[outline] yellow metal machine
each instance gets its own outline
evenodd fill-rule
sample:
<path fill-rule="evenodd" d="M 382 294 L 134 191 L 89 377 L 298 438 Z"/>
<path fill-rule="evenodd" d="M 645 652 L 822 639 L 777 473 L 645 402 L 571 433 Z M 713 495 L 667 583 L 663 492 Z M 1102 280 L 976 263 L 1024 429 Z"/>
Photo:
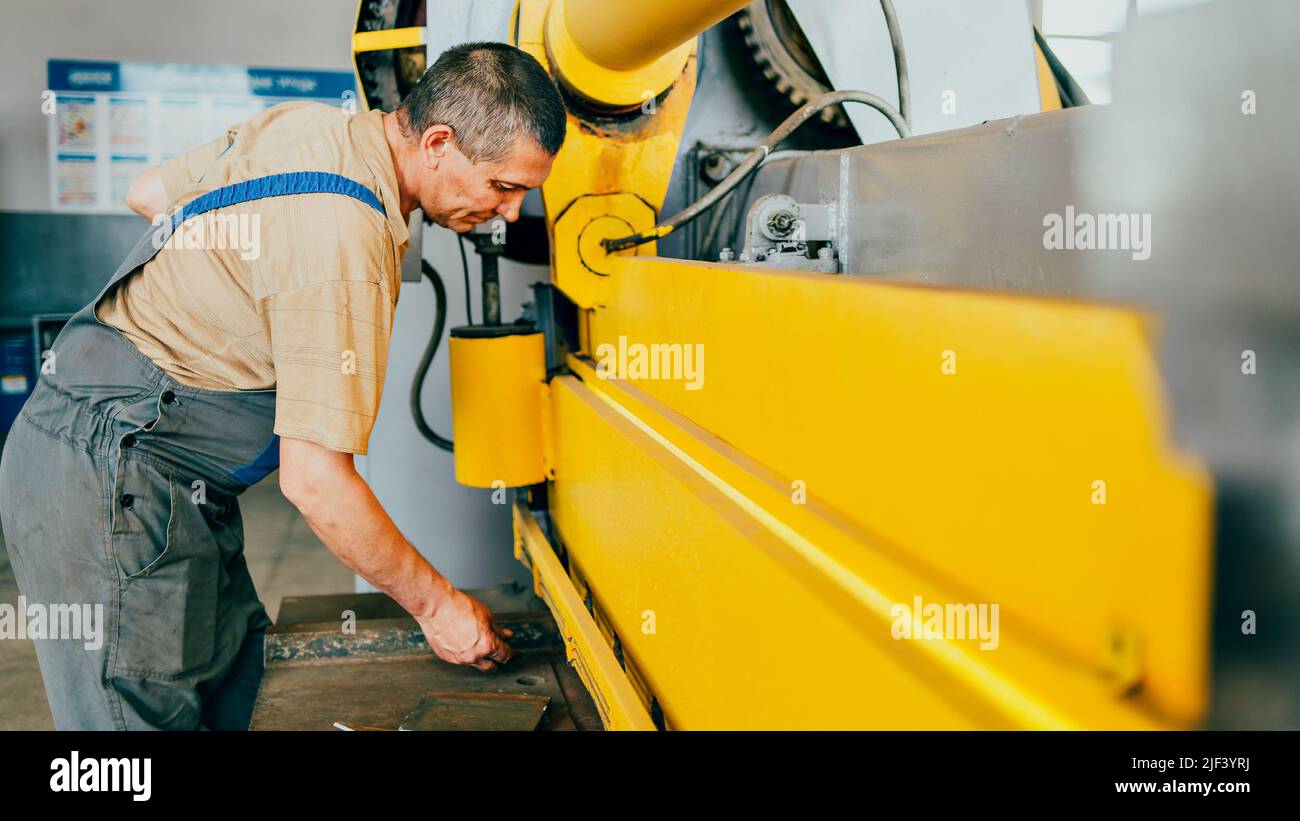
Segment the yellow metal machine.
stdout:
<path fill-rule="evenodd" d="M 516 556 L 528 565 L 609 728 L 1169 728 L 1195 725 L 1206 708 L 1211 517 L 1208 473 L 1167 445 L 1166 404 L 1153 354 L 1153 321 L 1125 307 L 1057 297 L 975 291 L 808 271 L 660 258 L 653 242 L 610 254 L 602 242 L 655 228 L 696 84 L 696 35 L 745 5 L 737 0 L 671 0 L 627 4 L 598 0 L 520 0 L 510 27 L 518 44 L 547 66 L 571 100 L 568 138 L 543 189 L 553 284 L 577 306 L 579 341 L 562 374 L 535 382 L 542 413 L 528 420 L 542 440 L 547 528 L 522 495 L 515 505 Z M 699 353 L 697 380 L 612 378 L 600 360 L 635 345 L 688 346 Z M 923 628 L 934 606 L 997 605 L 997 641 Z M 479 478 L 506 475 L 518 465 L 485 463 L 457 422 L 458 470 Z M 472 377 L 462 368 L 452 376 L 458 394 Z M 456 399 L 457 418 L 477 411 Z"/>

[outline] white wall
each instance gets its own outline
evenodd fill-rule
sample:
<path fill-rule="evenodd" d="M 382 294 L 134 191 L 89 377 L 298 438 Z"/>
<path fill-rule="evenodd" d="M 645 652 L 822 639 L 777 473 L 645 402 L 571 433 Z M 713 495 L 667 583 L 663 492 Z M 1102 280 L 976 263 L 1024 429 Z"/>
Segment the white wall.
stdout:
<path fill-rule="evenodd" d="M 0 133 L 0 210 L 49 210 L 50 196 L 47 175 L 47 127 L 41 109 L 41 95 L 46 83 L 46 61 L 52 58 L 148 62 L 178 62 L 346 70 L 351 68 L 350 39 L 355 23 L 356 0 L 172 0 L 5 0 L 0 31 Z"/>

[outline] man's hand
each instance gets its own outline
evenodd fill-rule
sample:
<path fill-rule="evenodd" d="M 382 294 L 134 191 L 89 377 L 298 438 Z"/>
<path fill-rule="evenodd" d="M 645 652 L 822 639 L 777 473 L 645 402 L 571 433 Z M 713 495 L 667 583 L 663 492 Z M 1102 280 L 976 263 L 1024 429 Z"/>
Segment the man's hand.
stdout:
<path fill-rule="evenodd" d="M 344 564 L 389 595 L 416 618 L 433 652 L 446 661 L 489 671 L 514 656 L 486 606 L 452 586 L 403 537 L 362 478 L 355 471 L 352 454 L 330 450 L 313 442 L 282 437 L 280 448 L 280 487 L 285 497 L 298 508 L 313 531 Z"/>
<path fill-rule="evenodd" d="M 431 618 L 417 619 L 430 646 L 438 656 L 449 663 L 470 665 L 485 672 L 495 669 L 498 663 L 506 663 L 514 657 L 516 653 L 504 642 L 503 633 L 495 624 L 487 607 L 472 597 L 458 590 L 453 590 L 451 595 L 441 603 Z"/>

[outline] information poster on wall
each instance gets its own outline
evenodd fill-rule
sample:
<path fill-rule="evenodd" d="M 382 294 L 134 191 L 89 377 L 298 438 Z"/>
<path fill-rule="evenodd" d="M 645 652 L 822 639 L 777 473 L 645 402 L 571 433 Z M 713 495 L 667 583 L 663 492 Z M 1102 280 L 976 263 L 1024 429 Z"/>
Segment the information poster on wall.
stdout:
<path fill-rule="evenodd" d="M 228 128 L 276 104 L 291 100 L 312 100 L 356 111 L 355 76 L 350 72 L 185 64 L 157 64 L 50 60 L 47 65 L 48 88 L 53 95 L 54 111 L 49 120 L 49 171 L 52 208 L 59 210 L 126 212 L 125 195 L 134 177 L 144 169 L 224 135 Z"/>

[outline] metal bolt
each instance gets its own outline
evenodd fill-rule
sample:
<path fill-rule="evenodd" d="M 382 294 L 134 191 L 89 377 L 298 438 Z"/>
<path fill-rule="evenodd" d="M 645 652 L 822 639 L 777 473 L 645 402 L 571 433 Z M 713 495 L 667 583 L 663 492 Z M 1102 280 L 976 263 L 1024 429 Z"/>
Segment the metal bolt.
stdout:
<path fill-rule="evenodd" d="M 786 236 L 792 231 L 795 220 L 794 215 L 787 211 L 778 211 L 771 216 L 768 221 L 768 227 L 772 233 L 781 236 Z"/>
<path fill-rule="evenodd" d="M 818 249 L 817 254 L 818 259 L 823 260 L 830 260 L 834 258 L 834 253 L 831 247 L 827 246 L 824 246 Z"/>
<path fill-rule="evenodd" d="M 701 170 L 704 177 L 715 184 L 721 182 L 727 175 L 730 163 L 725 155 L 720 153 L 714 153 L 705 158 L 701 165 Z"/>
<path fill-rule="evenodd" d="M 722 248 L 719 254 L 719 261 L 724 262 L 732 262 L 735 258 L 735 253 L 733 249 L 729 248 Z"/>

